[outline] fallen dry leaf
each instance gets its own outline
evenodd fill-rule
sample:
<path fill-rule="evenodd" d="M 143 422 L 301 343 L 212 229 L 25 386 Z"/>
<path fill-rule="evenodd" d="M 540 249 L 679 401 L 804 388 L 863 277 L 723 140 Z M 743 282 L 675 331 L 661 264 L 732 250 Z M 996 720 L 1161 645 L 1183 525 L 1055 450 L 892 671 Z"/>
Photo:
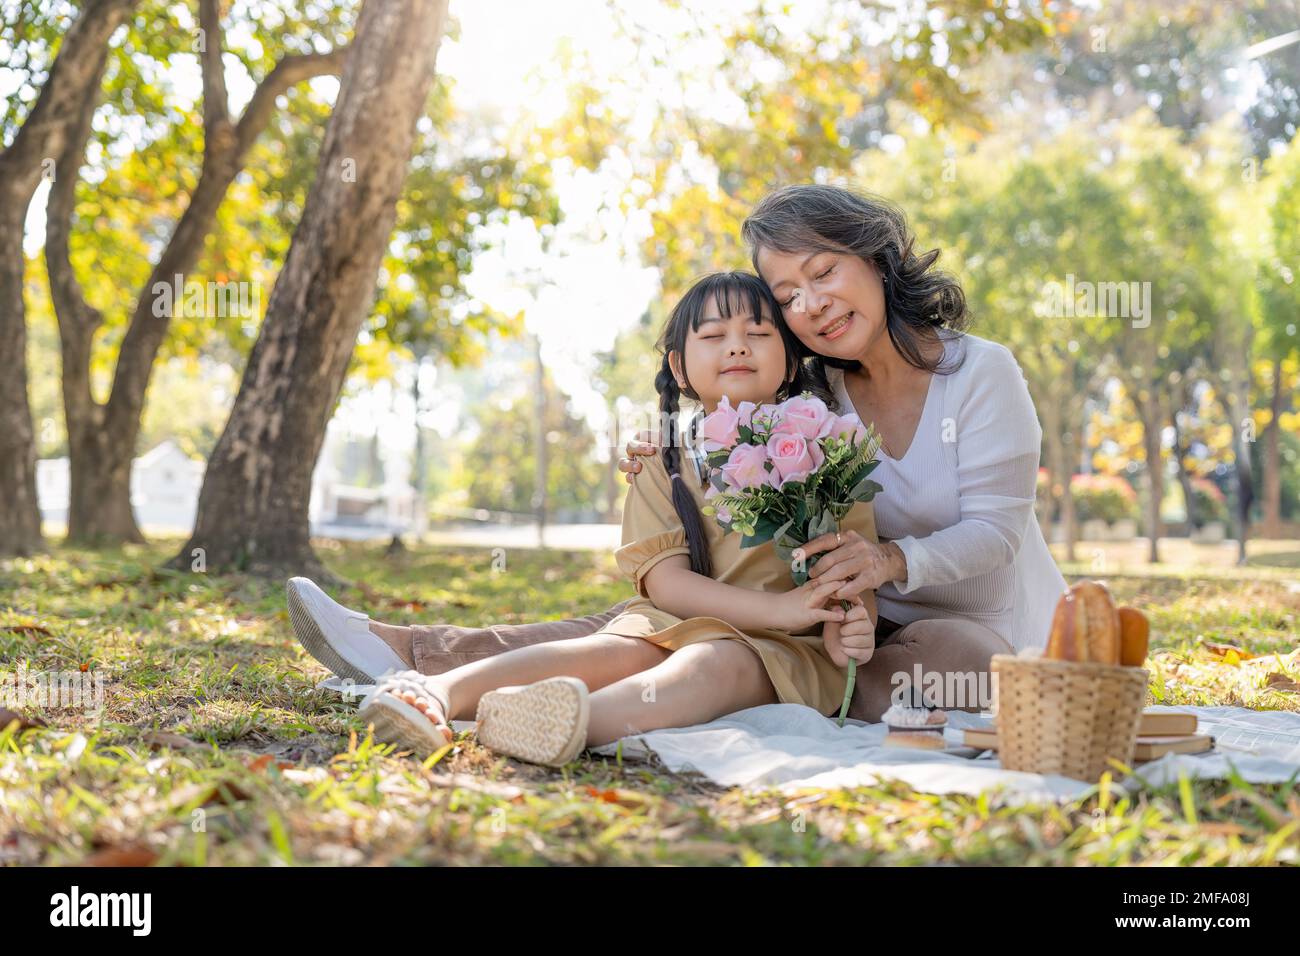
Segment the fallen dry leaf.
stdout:
<path fill-rule="evenodd" d="M 1200 646 L 1213 656 L 1227 659 L 1231 656 L 1235 656 L 1239 660 L 1245 660 L 1253 658 L 1253 654 L 1241 647 L 1233 644 L 1220 642 L 1203 641 Z"/>
<path fill-rule="evenodd" d="M 1234 823 L 1226 822 L 1208 822 L 1200 824 L 1199 829 L 1204 833 L 1219 836 L 1244 836 L 1249 832 L 1242 826 Z"/>
<path fill-rule="evenodd" d="M 251 799 L 252 795 L 249 791 L 237 784 L 230 781 L 221 781 L 212 787 L 208 797 L 203 801 L 205 805 L 214 803 L 224 805 L 229 805 L 234 803 Z"/>
<path fill-rule="evenodd" d="M 45 722 L 38 718 L 30 718 L 15 711 L 0 707 L 0 730 L 9 726 L 12 722 L 17 721 L 19 731 L 33 728 L 46 726 Z"/>
<path fill-rule="evenodd" d="M 15 633 L 27 636 L 39 635 L 50 636 L 52 632 L 45 627 L 37 624 L 20 624 L 18 625 L 8 625 L 0 629 L 8 632 Z"/>
<path fill-rule="evenodd" d="M 127 846 L 110 846 L 96 851 L 82 861 L 81 866 L 98 867 L 142 867 L 154 865 L 159 855 L 147 846 Z"/>
<path fill-rule="evenodd" d="M 215 784 L 201 783 L 189 783 L 177 787 L 167 796 L 166 805 L 174 809 L 193 804 L 197 806 L 205 806 L 216 804 L 227 806 L 237 802 L 250 799 L 251 793 L 244 788 L 230 781 L 221 781 Z"/>
<path fill-rule="evenodd" d="M 1266 679 L 1266 685 L 1270 690 L 1282 692 L 1300 692 L 1300 683 L 1291 678 L 1285 674 L 1277 672 L 1273 672 L 1268 675 Z"/>
<path fill-rule="evenodd" d="M 638 808 L 643 806 L 648 802 L 644 796 L 633 791 L 621 789 L 609 789 L 601 790 L 587 785 L 585 789 L 588 795 L 604 802 L 617 804 L 629 808 Z"/>
<path fill-rule="evenodd" d="M 250 770 L 256 772 L 260 772 L 266 769 L 273 759 L 274 755 L 267 753 L 258 757 L 247 764 Z M 275 764 L 277 768 L 281 770 L 294 767 L 295 763 L 279 761 Z"/>
<path fill-rule="evenodd" d="M 180 734 L 162 731 L 149 731 L 143 735 L 143 741 L 153 748 L 166 747 L 177 750 L 194 749 L 206 749 L 204 745 Z"/>

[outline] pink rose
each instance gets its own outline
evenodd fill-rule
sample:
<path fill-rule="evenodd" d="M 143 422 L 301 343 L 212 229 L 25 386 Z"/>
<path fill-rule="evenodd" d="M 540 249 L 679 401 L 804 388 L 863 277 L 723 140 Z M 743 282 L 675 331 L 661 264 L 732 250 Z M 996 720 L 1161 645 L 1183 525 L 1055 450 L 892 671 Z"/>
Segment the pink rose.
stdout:
<path fill-rule="evenodd" d="M 776 431 L 785 434 L 798 434 L 810 441 L 825 437 L 829 432 L 836 418 L 821 399 L 814 397 L 794 397 L 783 403 L 783 415 Z"/>
<path fill-rule="evenodd" d="M 730 447 L 739 440 L 739 412 L 732 408 L 727 397 L 723 396 L 716 409 L 704 418 L 699 427 L 698 434 L 700 447 L 707 453 Z"/>
<path fill-rule="evenodd" d="M 800 435 L 785 433 L 772 434 L 767 444 L 767 453 L 779 478 L 778 488 L 782 487 L 786 482 L 802 480 L 820 467 L 824 460 L 824 454 L 816 441 L 810 442 Z"/>
<path fill-rule="evenodd" d="M 743 400 L 737 408 L 738 421 L 738 425 L 752 429 L 753 417 L 757 407 L 753 402 Z"/>
<path fill-rule="evenodd" d="M 767 449 L 759 445 L 741 444 L 733 450 L 727 462 L 721 469 L 724 479 L 731 488 L 740 489 L 751 489 L 773 484 L 771 473 L 766 469 Z"/>
<path fill-rule="evenodd" d="M 857 444 L 865 440 L 867 436 L 867 431 L 857 414 L 851 413 L 844 416 L 836 416 L 827 433 L 832 437 L 843 438 Z"/>

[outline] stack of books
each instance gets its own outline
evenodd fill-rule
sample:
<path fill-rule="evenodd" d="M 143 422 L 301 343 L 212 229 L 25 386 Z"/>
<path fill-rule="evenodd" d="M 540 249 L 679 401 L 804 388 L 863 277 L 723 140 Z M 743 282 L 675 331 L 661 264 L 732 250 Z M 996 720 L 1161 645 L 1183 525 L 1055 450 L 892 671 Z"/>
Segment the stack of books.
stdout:
<path fill-rule="evenodd" d="M 1196 714 L 1183 711 L 1146 709 L 1140 717 L 1134 763 L 1140 763 L 1156 759 L 1168 753 L 1183 753 L 1192 754 L 1213 750 L 1214 740 L 1211 735 L 1197 732 Z M 996 728 L 992 726 L 986 729 L 966 729 L 963 733 L 963 743 L 968 747 L 996 750 L 998 746 Z"/>

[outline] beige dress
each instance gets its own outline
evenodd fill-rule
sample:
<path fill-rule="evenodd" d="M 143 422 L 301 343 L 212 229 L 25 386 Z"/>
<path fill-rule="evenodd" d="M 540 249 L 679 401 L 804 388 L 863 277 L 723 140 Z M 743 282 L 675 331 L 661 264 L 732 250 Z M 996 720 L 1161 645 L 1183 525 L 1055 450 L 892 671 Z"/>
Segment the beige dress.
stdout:
<path fill-rule="evenodd" d="M 713 616 L 681 619 L 656 607 L 647 597 L 643 578 L 656 564 L 674 555 L 689 555 L 683 527 L 672 503 L 670 479 L 660 454 L 642 459 L 643 467 L 629 492 L 623 511 L 622 544 L 615 555 L 621 569 L 635 581 L 638 594 L 623 612 L 602 628 L 600 632 L 640 637 L 673 651 L 705 640 L 734 639 L 743 641 L 757 652 L 781 702 L 807 705 L 828 716 L 840 712 L 848 671 L 833 662 L 824 648 L 820 624 L 794 635 L 774 629 L 740 630 Z M 714 517 L 704 515 L 703 519 L 716 581 L 755 591 L 784 592 L 794 588 L 789 566 L 777 556 L 772 542 L 742 550 L 740 533 L 725 533 Z M 872 504 L 857 503 L 841 523 L 841 530 L 856 530 L 869 541 L 877 541 Z M 691 459 L 683 454 L 682 478 L 702 508 L 704 491 Z M 861 595 L 873 620 L 876 616 L 873 591 Z"/>

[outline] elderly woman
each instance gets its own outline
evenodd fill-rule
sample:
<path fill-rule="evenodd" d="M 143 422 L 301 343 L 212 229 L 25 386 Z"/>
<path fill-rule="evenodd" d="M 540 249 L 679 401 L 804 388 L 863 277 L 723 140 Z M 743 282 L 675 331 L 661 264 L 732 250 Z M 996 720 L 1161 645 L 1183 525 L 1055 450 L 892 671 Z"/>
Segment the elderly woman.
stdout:
<path fill-rule="evenodd" d="M 888 203 L 835 186 L 799 185 L 777 190 L 760 202 L 742 226 L 755 268 L 782 304 L 783 318 L 806 349 L 806 361 L 847 410 L 874 424 L 883 444 L 874 479 L 884 487 L 874 502 L 880 541 L 866 540 L 855 532 L 827 535 L 806 544 L 804 553 L 819 557 L 810 574 L 843 582 L 837 596 L 848 598 L 875 589 L 878 609 L 874 647 L 861 652 L 850 716 L 873 722 L 910 687 L 932 706 L 975 711 L 988 706 L 990 656 L 1046 644 L 1053 607 L 1066 585 L 1047 548 L 1033 510 L 1042 431 L 1019 366 L 1008 348 L 966 333 L 966 302 L 957 281 L 934 268 L 938 250 L 917 254 L 902 214 Z M 313 655 L 340 674 L 367 682 L 390 666 L 432 674 L 512 648 L 592 634 L 621 610 L 622 605 L 586 618 L 474 629 L 443 625 L 391 626 L 336 604 L 305 579 L 293 579 L 289 597 L 298 634 Z M 655 453 L 654 444 L 633 442 L 620 466 L 632 481 L 641 467 L 634 457 Z"/>

